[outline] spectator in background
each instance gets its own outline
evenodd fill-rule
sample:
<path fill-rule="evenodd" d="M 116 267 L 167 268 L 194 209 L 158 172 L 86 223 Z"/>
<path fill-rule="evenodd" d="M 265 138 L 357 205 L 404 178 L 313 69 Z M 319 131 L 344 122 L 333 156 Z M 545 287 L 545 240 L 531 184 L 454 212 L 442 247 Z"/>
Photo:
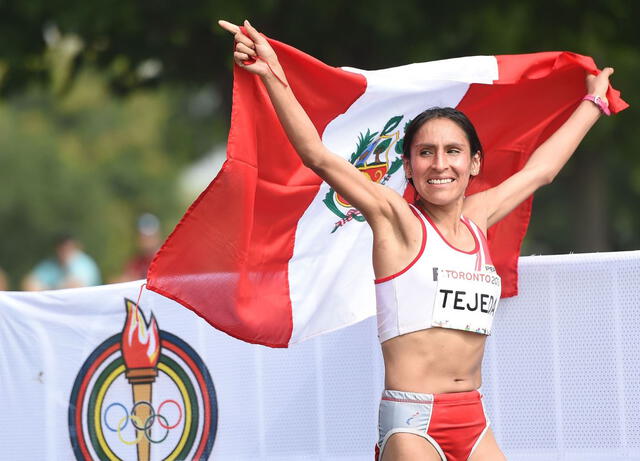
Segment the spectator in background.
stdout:
<path fill-rule="evenodd" d="M 6 291 L 10 288 L 9 287 L 8 279 L 5 272 L 0 267 L 0 291 Z"/>
<path fill-rule="evenodd" d="M 138 233 L 138 248 L 137 252 L 126 264 L 122 274 L 117 280 L 122 282 L 142 279 L 146 279 L 147 270 L 162 242 L 160 231 L 160 224 L 157 217 L 149 213 L 145 213 L 139 217 L 137 225 Z"/>
<path fill-rule="evenodd" d="M 55 250 L 55 257 L 39 262 L 23 281 L 23 290 L 32 291 L 67 288 L 72 288 L 99 285 L 101 281 L 100 271 L 93 259 L 82 251 L 82 244 L 69 234 L 62 234 L 56 239 Z"/>

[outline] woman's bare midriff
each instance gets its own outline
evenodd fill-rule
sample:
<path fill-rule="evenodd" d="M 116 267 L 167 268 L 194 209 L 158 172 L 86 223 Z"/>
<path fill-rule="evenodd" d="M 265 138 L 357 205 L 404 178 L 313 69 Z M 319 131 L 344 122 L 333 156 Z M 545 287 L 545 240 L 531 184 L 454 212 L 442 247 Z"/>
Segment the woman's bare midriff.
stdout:
<path fill-rule="evenodd" d="M 430 328 L 395 337 L 383 343 L 382 348 L 385 365 L 385 388 L 402 391 L 431 394 L 469 391 L 479 388 L 481 384 L 481 367 L 486 339 L 485 335 L 464 331 L 440 328 Z"/>

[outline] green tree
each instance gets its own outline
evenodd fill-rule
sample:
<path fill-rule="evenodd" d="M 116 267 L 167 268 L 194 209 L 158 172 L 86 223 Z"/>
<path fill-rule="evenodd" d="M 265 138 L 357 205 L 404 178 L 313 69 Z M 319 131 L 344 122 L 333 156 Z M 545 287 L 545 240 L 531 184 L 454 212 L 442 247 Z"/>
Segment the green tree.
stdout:
<path fill-rule="evenodd" d="M 523 53 L 551 50 L 568 50 L 593 56 L 600 66 L 615 66 L 614 84 L 632 105 L 638 100 L 637 76 L 640 72 L 639 3 L 626 0 L 595 0 L 587 4 L 574 0 L 502 0 L 490 2 L 461 1 L 454 4 L 405 0 L 391 4 L 381 0 L 343 2 L 335 0 L 321 2 L 268 0 L 226 2 L 194 0 L 180 7 L 168 2 L 52 1 L 0 2 L 0 94 L 5 96 L 0 108 L 0 213 L 5 243 L 0 244 L 0 265 L 8 266 L 13 274 L 21 274 L 46 247 L 44 235 L 68 223 L 76 224 L 107 272 L 113 272 L 131 244 L 116 246 L 131 229 L 135 213 L 150 210 L 162 216 L 170 228 L 180 215 L 173 187 L 176 171 L 223 139 L 228 123 L 231 100 L 231 39 L 214 25 L 217 17 L 239 22 L 248 16 L 264 33 L 307 52 L 332 65 L 346 65 L 371 69 L 466 55 Z M 640 161 L 634 129 L 640 121 L 634 107 L 618 116 L 600 121 L 555 183 L 543 189 L 536 197 L 532 222 L 523 253 L 634 249 L 640 247 Z"/>
<path fill-rule="evenodd" d="M 77 76 L 74 84 L 64 97 L 57 97 L 49 91 L 35 88 L 12 97 L 0 105 L 0 220 L 3 224 L 3 238 L 0 242 L 0 264 L 12 277 L 14 283 L 42 257 L 52 253 L 52 237 L 63 231 L 72 231 L 84 242 L 89 253 L 98 260 L 107 279 L 119 272 L 124 260 L 133 252 L 136 239 L 136 217 L 143 212 L 156 213 L 168 229 L 179 219 L 185 205 L 177 194 L 175 186 L 178 172 L 188 159 L 186 155 L 174 155 L 174 150 L 187 152 L 191 149 L 202 148 L 205 142 L 191 139 L 189 130 L 176 121 L 176 112 L 181 111 L 183 119 L 190 119 L 184 112 L 185 96 L 167 89 L 136 90 L 121 98 L 113 98 L 100 74 L 86 68 Z"/>

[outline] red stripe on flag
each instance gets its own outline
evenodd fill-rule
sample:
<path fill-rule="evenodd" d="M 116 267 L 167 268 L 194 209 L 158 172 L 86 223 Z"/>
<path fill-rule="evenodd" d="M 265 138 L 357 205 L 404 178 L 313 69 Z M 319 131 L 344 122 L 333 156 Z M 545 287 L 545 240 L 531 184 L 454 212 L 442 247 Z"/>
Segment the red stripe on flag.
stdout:
<path fill-rule="evenodd" d="M 227 148 L 227 159 L 222 170 L 210 185 L 191 206 L 155 257 L 148 272 L 148 288 L 185 305 L 218 329 L 245 341 L 276 347 L 287 347 L 292 331 L 292 318 L 288 279 L 288 263 L 293 253 L 294 239 L 298 221 L 317 193 L 321 179 L 304 166 L 288 141 L 259 78 L 235 67 L 234 76 L 232 119 Z M 330 121 L 345 111 L 366 89 L 365 77 L 328 66 L 298 50 L 276 41 L 270 41 L 286 71 L 291 87 L 321 135 Z"/>
<path fill-rule="evenodd" d="M 565 52 L 546 52 L 523 55 L 497 56 L 500 78 L 491 85 L 473 84 L 457 108 L 467 114 L 476 127 L 485 151 L 481 173 L 469 186 L 468 195 L 497 185 L 522 168 L 532 152 L 554 132 L 571 114 L 586 93 L 585 78 L 587 72 L 596 73 L 597 69 L 592 58 Z M 530 218 L 532 203 L 532 196 L 487 232 L 492 260 L 502 278 L 502 297 L 517 295 L 517 264 L 521 246 Z M 610 88 L 608 94 L 612 112 L 618 112 L 629 106 L 620 98 L 619 92 Z"/>
<path fill-rule="evenodd" d="M 592 57 L 565 51 L 561 52 L 544 52 L 516 55 L 496 55 L 499 69 L 499 79 L 493 83 L 500 84 L 509 84 L 520 83 L 525 80 L 546 79 L 550 74 L 569 70 L 582 69 L 582 76 L 586 76 L 585 71 L 592 74 L 597 74 L 601 71 L 597 67 Z M 630 106 L 622 99 L 619 91 L 609 86 L 607 97 L 611 111 L 614 115 Z"/>

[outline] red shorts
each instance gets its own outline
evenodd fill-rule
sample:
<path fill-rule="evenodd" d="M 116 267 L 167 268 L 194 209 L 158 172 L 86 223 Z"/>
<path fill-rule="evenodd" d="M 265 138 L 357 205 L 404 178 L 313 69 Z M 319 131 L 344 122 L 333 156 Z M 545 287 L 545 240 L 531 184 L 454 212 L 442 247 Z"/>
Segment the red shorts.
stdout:
<path fill-rule="evenodd" d="M 422 437 L 432 444 L 444 461 L 467 461 L 488 429 L 489 425 L 482 400 L 483 396 L 478 390 L 456 393 L 434 394 L 423 394 L 390 390 L 385 390 L 382 396 L 379 415 L 379 439 L 376 448 L 376 460 L 381 459 L 387 440 L 395 433 L 410 433 Z"/>

